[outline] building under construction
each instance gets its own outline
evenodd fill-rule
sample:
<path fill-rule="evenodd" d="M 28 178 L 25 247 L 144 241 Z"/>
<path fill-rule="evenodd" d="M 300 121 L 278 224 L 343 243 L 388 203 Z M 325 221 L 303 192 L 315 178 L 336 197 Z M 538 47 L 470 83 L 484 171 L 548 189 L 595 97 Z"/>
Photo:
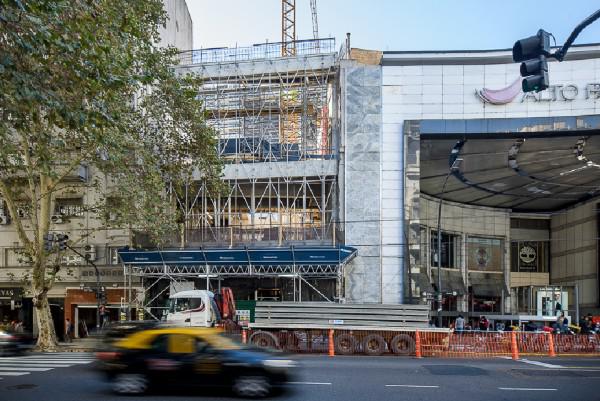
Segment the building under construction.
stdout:
<path fill-rule="evenodd" d="M 151 268 L 136 266 L 137 273 L 153 280 L 198 281 L 195 288 L 233 286 L 238 299 L 319 300 L 333 300 L 343 297 L 341 268 L 347 258 L 337 245 L 340 241 L 337 169 L 338 130 L 335 91 L 338 58 L 334 38 L 293 42 L 294 55 L 288 56 L 283 43 L 269 43 L 241 48 L 204 49 L 181 53 L 180 74 L 194 74 L 204 79 L 199 95 L 205 109 L 208 123 L 218 135 L 218 152 L 225 164 L 223 178 L 227 190 L 212 194 L 199 176 L 182 190 L 172 190 L 171 194 L 184 218 L 185 229 L 172 244 L 189 249 L 222 249 L 221 258 L 236 260 L 235 252 L 241 249 L 273 249 L 263 264 L 248 256 L 240 269 L 239 263 L 211 265 L 213 270 L 207 271 L 204 261 L 193 269 L 181 270 L 181 263 L 173 263 L 171 271 L 152 272 Z M 318 253 L 337 249 L 335 268 L 326 267 L 316 259 L 311 268 L 295 270 L 294 265 L 302 265 L 302 250 L 313 249 Z M 287 247 L 289 251 L 282 259 L 276 254 Z"/>

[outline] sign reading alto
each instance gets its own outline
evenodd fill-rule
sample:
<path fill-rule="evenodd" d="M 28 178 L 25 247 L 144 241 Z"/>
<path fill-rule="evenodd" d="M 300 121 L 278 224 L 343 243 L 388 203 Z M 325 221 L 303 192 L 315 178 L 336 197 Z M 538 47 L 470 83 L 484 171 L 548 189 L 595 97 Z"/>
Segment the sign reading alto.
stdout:
<path fill-rule="evenodd" d="M 582 87 L 575 84 L 557 85 L 550 85 L 547 90 L 542 91 L 538 93 L 532 92 L 523 93 L 521 87 L 521 82 L 522 78 L 518 78 L 512 84 L 505 88 L 499 89 L 492 89 L 484 88 L 476 91 L 477 96 L 485 103 L 501 105 L 510 103 L 520 95 L 520 102 L 530 101 L 539 102 L 573 101 L 579 98 L 593 100 L 600 99 L 600 83 L 589 83 Z"/>

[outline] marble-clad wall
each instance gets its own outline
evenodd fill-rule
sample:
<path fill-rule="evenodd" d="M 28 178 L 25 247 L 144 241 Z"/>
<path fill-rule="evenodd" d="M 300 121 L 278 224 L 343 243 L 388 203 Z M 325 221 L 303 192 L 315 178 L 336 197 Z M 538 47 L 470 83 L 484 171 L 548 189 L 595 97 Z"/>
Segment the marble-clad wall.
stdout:
<path fill-rule="evenodd" d="M 358 256 L 345 269 L 345 291 L 346 303 L 381 303 L 381 268 L 380 225 L 381 213 L 380 208 L 381 152 L 380 148 L 381 114 L 381 67 L 361 65 L 350 61 L 342 61 L 341 76 L 343 83 L 341 87 L 344 133 L 342 154 L 344 169 L 343 177 L 345 236 L 345 243 L 358 248 Z"/>

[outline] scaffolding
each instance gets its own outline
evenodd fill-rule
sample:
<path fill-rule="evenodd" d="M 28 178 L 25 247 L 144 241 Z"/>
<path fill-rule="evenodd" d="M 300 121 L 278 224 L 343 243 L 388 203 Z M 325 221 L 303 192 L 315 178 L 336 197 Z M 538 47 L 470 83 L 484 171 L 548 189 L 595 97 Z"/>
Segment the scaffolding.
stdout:
<path fill-rule="evenodd" d="M 337 222 L 337 167 L 334 125 L 336 107 L 334 94 L 338 57 L 334 39 L 317 39 L 282 43 L 268 43 L 245 47 L 194 50 L 180 54 L 179 72 L 195 74 L 204 81 L 197 96 L 202 101 L 207 123 L 218 134 L 218 153 L 225 166 L 223 180 L 225 191 L 212 192 L 200 176 L 194 177 L 184 185 L 168 187 L 168 194 L 181 217 L 180 231 L 165 240 L 165 246 L 183 249 L 215 247 L 232 249 L 242 247 L 335 246 L 340 242 Z M 281 265 L 223 266 L 211 267 L 200 265 L 192 267 L 171 266 L 137 267 L 131 264 L 125 273 L 142 279 L 145 297 L 142 307 L 149 308 L 158 307 L 169 287 L 165 282 L 196 281 L 204 277 L 207 285 L 220 284 L 222 280 L 242 278 L 249 283 L 258 278 L 270 278 L 290 288 L 291 300 L 307 299 L 308 293 L 300 294 L 302 286 L 323 300 L 343 299 L 343 264 L 321 265 L 317 263 L 309 266 Z M 139 235 L 135 245 L 146 247 L 152 246 Z M 283 51 L 293 47 L 294 53 Z"/>

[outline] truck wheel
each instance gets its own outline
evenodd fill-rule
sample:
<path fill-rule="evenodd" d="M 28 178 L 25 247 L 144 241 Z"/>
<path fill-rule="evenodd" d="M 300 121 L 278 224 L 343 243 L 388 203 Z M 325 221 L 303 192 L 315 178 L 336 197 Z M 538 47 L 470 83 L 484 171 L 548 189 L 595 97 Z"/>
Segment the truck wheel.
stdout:
<path fill-rule="evenodd" d="M 256 346 L 262 348 L 279 348 L 279 342 L 275 336 L 271 332 L 260 331 L 255 333 L 250 336 L 250 342 Z"/>
<path fill-rule="evenodd" d="M 410 335 L 406 334 L 399 334 L 392 339 L 390 343 L 390 348 L 395 354 L 404 355 L 409 355 L 415 351 L 415 341 Z"/>
<path fill-rule="evenodd" d="M 356 348 L 356 339 L 350 334 L 342 334 L 335 337 L 334 343 L 335 347 L 335 352 L 342 355 L 348 355 L 353 354 Z"/>
<path fill-rule="evenodd" d="M 373 334 L 366 336 L 363 342 L 363 348 L 364 352 L 368 355 L 375 356 L 380 355 L 384 353 L 386 348 L 386 343 L 383 337 L 377 334 Z"/>

